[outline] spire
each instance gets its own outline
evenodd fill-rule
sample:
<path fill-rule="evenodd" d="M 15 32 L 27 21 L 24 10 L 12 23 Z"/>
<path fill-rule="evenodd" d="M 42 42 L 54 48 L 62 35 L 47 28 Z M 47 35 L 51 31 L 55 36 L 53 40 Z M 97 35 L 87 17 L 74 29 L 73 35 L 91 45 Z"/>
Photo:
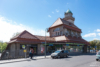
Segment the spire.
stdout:
<path fill-rule="evenodd" d="M 68 21 L 72 23 L 74 23 L 75 18 L 72 16 L 74 14 L 68 9 L 65 13 L 65 15 L 64 20 Z"/>

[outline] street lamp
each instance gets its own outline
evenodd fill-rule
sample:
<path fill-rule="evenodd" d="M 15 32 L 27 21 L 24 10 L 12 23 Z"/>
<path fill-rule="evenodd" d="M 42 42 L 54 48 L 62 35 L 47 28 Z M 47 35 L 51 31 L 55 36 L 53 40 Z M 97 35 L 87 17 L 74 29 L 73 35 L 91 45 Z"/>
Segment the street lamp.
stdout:
<path fill-rule="evenodd" d="M 48 30 L 48 28 L 46 28 L 45 31 L 45 59 L 46 57 L 46 33 Z"/>

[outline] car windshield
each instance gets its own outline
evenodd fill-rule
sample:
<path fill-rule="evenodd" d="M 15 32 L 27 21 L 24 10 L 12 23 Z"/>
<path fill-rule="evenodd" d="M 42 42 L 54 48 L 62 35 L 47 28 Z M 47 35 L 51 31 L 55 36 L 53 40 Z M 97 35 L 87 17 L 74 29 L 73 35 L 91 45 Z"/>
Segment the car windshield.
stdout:
<path fill-rule="evenodd" d="M 62 51 L 56 51 L 53 53 L 58 53 Z"/>
<path fill-rule="evenodd" d="M 97 55 L 100 55 L 100 52 L 97 52 Z"/>

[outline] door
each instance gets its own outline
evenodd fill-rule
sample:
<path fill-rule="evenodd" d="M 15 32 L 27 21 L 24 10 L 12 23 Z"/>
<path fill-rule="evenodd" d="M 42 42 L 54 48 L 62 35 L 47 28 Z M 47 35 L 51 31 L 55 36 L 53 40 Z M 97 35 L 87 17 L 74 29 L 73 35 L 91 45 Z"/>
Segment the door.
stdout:
<path fill-rule="evenodd" d="M 60 57 L 64 57 L 64 51 L 61 51 L 60 53 Z"/>

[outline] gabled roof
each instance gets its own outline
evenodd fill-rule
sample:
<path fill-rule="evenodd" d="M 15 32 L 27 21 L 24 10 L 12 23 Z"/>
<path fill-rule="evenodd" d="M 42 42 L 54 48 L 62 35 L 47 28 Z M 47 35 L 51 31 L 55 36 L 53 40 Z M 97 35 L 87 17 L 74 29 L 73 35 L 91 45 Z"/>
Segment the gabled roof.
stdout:
<path fill-rule="evenodd" d="M 25 30 L 26 31 L 24 31 L 16 36 L 12 38 L 11 39 L 9 42 L 10 43 L 18 42 L 25 43 L 33 43 L 33 44 L 38 42 L 39 44 L 42 40 L 44 43 L 45 39 L 45 36 L 32 35 L 32 34 Z M 48 42 L 52 42 L 56 40 L 52 37 L 52 38 L 48 36 L 46 36 L 46 41 Z"/>
<path fill-rule="evenodd" d="M 19 38 L 32 39 L 39 39 L 27 31 L 25 29 L 23 32 L 18 35 L 13 37 L 12 39 L 11 37 L 11 41 L 13 39 Z"/>
<path fill-rule="evenodd" d="M 62 18 L 58 18 L 51 26 L 52 27 L 63 24 L 62 20 L 60 19 Z"/>
<path fill-rule="evenodd" d="M 74 28 L 81 30 L 82 29 L 80 29 L 75 25 L 72 23 L 70 23 L 70 22 L 60 18 L 58 18 L 53 24 L 53 26 L 52 24 L 50 28 L 52 28 L 63 24 L 66 25 L 67 25 Z"/>
<path fill-rule="evenodd" d="M 12 38 L 9 42 L 10 43 L 15 43 L 13 42 L 20 43 L 29 43 L 34 44 L 38 43 L 45 42 L 45 36 L 32 35 L 32 34 L 25 30 L 26 31 L 24 31 L 18 35 Z M 56 41 L 61 42 L 65 41 L 63 42 L 70 42 L 68 41 L 73 42 L 77 42 L 86 44 L 90 44 L 88 42 L 81 38 L 71 37 L 67 36 L 69 37 L 67 37 L 63 35 L 63 36 L 52 37 L 46 36 L 46 39 L 47 43 L 52 42 L 58 42 Z"/>

